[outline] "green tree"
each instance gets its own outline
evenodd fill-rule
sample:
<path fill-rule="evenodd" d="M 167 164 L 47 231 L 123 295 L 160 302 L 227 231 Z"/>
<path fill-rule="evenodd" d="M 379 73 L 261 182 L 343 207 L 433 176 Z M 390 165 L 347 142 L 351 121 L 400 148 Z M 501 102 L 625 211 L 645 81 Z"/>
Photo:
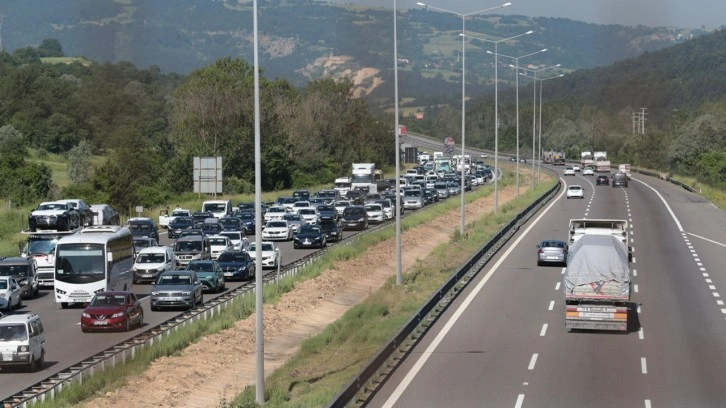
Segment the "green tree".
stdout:
<path fill-rule="evenodd" d="M 40 57 L 60 57 L 64 56 L 61 44 L 57 39 L 45 39 L 38 48 L 38 53 Z"/>
<path fill-rule="evenodd" d="M 68 156 L 69 160 L 68 171 L 68 175 L 72 183 L 82 183 L 89 180 L 91 171 L 91 166 L 90 159 L 92 152 L 91 145 L 85 140 L 80 142 L 77 146 L 68 151 Z"/>

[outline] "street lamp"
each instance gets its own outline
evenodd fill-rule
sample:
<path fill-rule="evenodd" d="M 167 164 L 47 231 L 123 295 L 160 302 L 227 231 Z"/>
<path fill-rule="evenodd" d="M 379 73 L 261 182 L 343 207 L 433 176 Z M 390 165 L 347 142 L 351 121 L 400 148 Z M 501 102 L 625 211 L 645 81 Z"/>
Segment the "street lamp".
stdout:
<path fill-rule="evenodd" d="M 397 35 L 397 7 L 396 0 L 393 0 L 393 20 L 394 42 L 394 94 L 395 106 L 394 110 L 395 118 L 395 139 L 395 176 L 396 200 L 395 204 L 396 208 L 395 222 L 396 234 L 396 284 L 400 286 L 402 281 L 401 228 L 401 221 L 399 209 L 401 204 L 400 189 L 400 136 L 399 113 L 398 80 Z"/>
<path fill-rule="evenodd" d="M 532 145 L 533 149 L 532 172 L 532 191 L 535 187 L 535 155 L 537 151 L 535 142 L 536 134 L 536 96 L 537 80 L 541 81 L 561 77 L 565 74 L 560 74 L 544 78 L 545 79 L 537 78 L 537 72 L 553 68 L 560 67 L 560 63 L 555 65 L 541 68 L 537 70 L 525 69 L 523 70 L 533 72 L 532 76 L 521 73 L 518 74 L 533 79 L 533 88 L 534 92 L 533 101 L 533 138 Z M 541 159 L 541 131 L 540 129 L 539 150 L 540 161 Z M 540 107 L 540 127 L 541 125 L 541 105 Z M 541 94 L 540 96 L 540 104 L 541 102 Z M 540 166 L 538 163 L 538 170 Z M 540 87 L 541 89 L 541 82 Z"/>
<path fill-rule="evenodd" d="M 498 212 L 498 178 L 496 173 L 499 171 L 498 164 L 498 130 L 499 126 L 498 117 L 498 43 L 505 42 L 525 35 L 529 35 L 534 32 L 531 30 L 524 33 L 510 37 L 498 40 L 492 40 L 470 36 L 471 38 L 487 42 L 493 43 L 495 47 L 494 55 L 495 57 L 495 167 L 494 180 L 495 184 L 494 199 L 494 212 Z M 465 32 L 462 36 L 466 36 Z"/>
<path fill-rule="evenodd" d="M 511 2 L 504 3 L 493 7 L 468 13 L 459 13 L 449 10 L 428 5 L 422 2 L 417 2 L 417 5 L 434 10 L 448 13 L 456 15 L 462 18 L 462 50 L 462 105 L 461 134 L 462 156 L 461 160 L 462 164 L 461 173 L 461 198 L 460 221 L 460 233 L 463 237 L 465 233 L 465 173 L 466 169 L 465 162 L 465 77 L 465 45 L 466 41 L 465 21 L 466 17 L 496 9 L 510 6 Z M 495 175 L 495 187 L 496 185 L 496 173 Z M 497 170 L 495 165 L 495 172 Z"/>
<path fill-rule="evenodd" d="M 515 63 L 516 91 L 516 182 L 517 198 L 519 198 L 520 183 L 519 181 L 520 177 L 519 172 L 519 163 L 520 159 L 519 154 L 519 115 L 518 104 L 519 96 L 518 85 L 519 59 L 523 58 L 547 51 L 547 49 L 545 48 L 538 51 L 517 57 L 510 56 L 502 54 L 498 54 L 497 57 L 500 56 L 506 57 L 512 59 L 514 59 Z M 488 54 L 494 54 L 490 51 L 487 51 Z"/>

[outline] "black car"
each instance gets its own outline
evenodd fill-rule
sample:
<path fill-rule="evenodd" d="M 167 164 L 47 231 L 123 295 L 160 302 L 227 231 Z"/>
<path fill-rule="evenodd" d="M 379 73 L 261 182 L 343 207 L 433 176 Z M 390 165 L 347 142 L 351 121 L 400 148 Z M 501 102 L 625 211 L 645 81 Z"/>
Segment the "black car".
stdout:
<path fill-rule="evenodd" d="M 609 178 L 607 175 L 598 175 L 596 178 L 596 185 L 610 185 Z"/>
<path fill-rule="evenodd" d="M 220 222 L 207 222 L 209 223 L 204 223 L 200 226 L 205 235 L 214 235 L 224 230 L 224 228 Z"/>
<path fill-rule="evenodd" d="M 238 204 L 238 213 L 250 213 L 254 214 L 255 212 L 255 206 L 254 202 L 242 202 Z"/>
<path fill-rule="evenodd" d="M 438 201 L 438 194 L 435 189 L 432 189 L 426 188 L 424 189 L 423 190 L 423 195 L 425 204 L 428 205 L 432 204 L 437 201 Z"/>
<path fill-rule="evenodd" d="M 237 215 L 237 218 L 241 220 L 244 229 L 245 235 L 253 235 L 256 233 L 255 222 L 255 214 L 253 213 L 244 212 Z"/>
<path fill-rule="evenodd" d="M 337 221 L 333 220 L 322 220 L 319 226 L 325 234 L 327 242 L 337 242 L 343 239 L 343 233 L 342 229 Z"/>
<path fill-rule="evenodd" d="M 213 214 L 211 212 L 205 211 L 197 211 L 192 214 L 192 217 L 196 223 L 194 224 L 203 222 L 208 218 L 215 218 Z"/>
<path fill-rule="evenodd" d="M 317 206 L 317 209 L 320 215 L 320 220 L 337 220 L 339 216 L 336 208 L 333 205 L 326 204 Z"/>
<path fill-rule="evenodd" d="M 224 275 L 227 280 L 250 280 L 255 278 L 255 262 L 246 251 L 224 251 L 219 256 L 217 260 L 221 267 Z"/>
<path fill-rule="evenodd" d="M 146 237 L 155 239 L 158 243 L 159 239 L 158 229 L 155 222 L 153 219 L 144 217 L 130 218 L 128 222 L 128 227 L 134 237 Z"/>
<path fill-rule="evenodd" d="M 228 217 L 222 218 L 219 222 L 222 226 L 224 231 L 237 231 L 244 232 L 244 226 L 241 220 L 237 217 L 233 216 L 234 217 Z"/>
<path fill-rule="evenodd" d="M 321 248 L 327 246 L 326 233 L 317 225 L 305 224 L 300 228 L 298 232 L 293 235 L 293 245 L 295 249 L 312 247 Z"/>
<path fill-rule="evenodd" d="M 310 192 L 307 190 L 296 190 L 292 193 L 292 197 L 296 198 L 298 202 L 299 201 L 308 201 L 310 198 Z"/>
<path fill-rule="evenodd" d="M 365 195 L 361 190 L 353 189 L 348 191 L 345 198 L 350 201 L 355 205 L 361 205 L 363 204 L 365 199 Z"/>
<path fill-rule="evenodd" d="M 94 225 L 94 216 L 93 211 L 87 203 L 81 199 L 66 199 L 58 201 L 62 202 L 66 202 L 70 204 L 79 214 L 81 221 L 81 226 L 90 226 Z"/>
<path fill-rule="evenodd" d="M 204 236 L 206 235 L 204 231 L 200 228 L 192 227 L 181 231 L 181 233 L 176 238 L 180 238 L 188 236 Z"/>
<path fill-rule="evenodd" d="M 176 217 L 169 223 L 168 228 L 168 238 L 175 238 L 179 237 L 182 231 L 193 227 L 194 221 L 192 217 L 186 217 L 182 216 L 180 217 Z"/>
<path fill-rule="evenodd" d="M 364 206 L 360 205 L 352 205 L 354 206 L 349 206 L 344 209 L 341 221 L 344 229 L 354 229 L 363 230 L 368 227 L 368 217 L 367 212 Z"/>
<path fill-rule="evenodd" d="M 36 209 L 32 211 L 28 217 L 28 224 L 30 232 L 34 232 L 38 229 L 51 229 L 61 231 L 68 231 L 76 229 L 82 226 L 81 218 L 79 214 L 69 203 L 63 202 L 42 202 Z"/>

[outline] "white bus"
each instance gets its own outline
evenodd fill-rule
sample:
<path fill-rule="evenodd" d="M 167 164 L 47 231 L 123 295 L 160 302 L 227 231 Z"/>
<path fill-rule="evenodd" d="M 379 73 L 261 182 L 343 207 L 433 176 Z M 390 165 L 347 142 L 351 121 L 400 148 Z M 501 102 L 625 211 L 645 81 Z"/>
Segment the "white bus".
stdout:
<path fill-rule="evenodd" d="M 72 303 L 88 303 L 96 293 L 103 291 L 118 291 L 131 290 L 133 277 L 132 273 L 133 259 L 133 238 L 127 227 L 115 227 L 113 232 L 82 233 L 64 237 L 57 242 L 55 250 L 55 270 L 54 279 L 55 301 L 65 308 Z"/>

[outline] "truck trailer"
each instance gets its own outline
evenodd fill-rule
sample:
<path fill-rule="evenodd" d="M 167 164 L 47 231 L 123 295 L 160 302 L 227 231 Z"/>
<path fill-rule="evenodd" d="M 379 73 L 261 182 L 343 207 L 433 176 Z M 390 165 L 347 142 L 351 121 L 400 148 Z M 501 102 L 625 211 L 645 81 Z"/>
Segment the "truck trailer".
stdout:
<path fill-rule="evenodd" d="M 564 285 L 566 313 L 565 328 L 570 329 L 624 331 L 628 331 L 628 317 L 630 312 L 631 274 L 630 266 L 631 252 L 629 245 L 628 222 L 624 220 L 606 219 L 596 219 L 590 220 L 579 219 L 570 221 L 567 265 L 564 275 Z"/>

